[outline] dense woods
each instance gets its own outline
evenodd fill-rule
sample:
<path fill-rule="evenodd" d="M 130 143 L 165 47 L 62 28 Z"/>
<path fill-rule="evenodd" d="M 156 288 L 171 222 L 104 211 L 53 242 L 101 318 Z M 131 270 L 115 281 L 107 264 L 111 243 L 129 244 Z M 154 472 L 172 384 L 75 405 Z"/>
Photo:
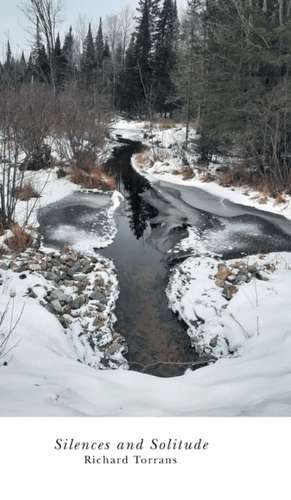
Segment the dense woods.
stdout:
<path fill-rule="evenodd" d="M 12 200 L 4 199 L 5 190 L 15 178 L 14 169 L 21 165 L 25 168 L 40 168 L 49 162 L 50 154 L 47 138 L 54 136 L 56 141 L 63 137 L 67 139 L 66 147 L 59 141 L 63 156 L 79 159 L 84 148 L 93 154 L 104 138 L 106 125 L 114 113 L 124 113 L 129 117 L 150 119 L 171 118 L 186 123 L 186 131 L 193 123 L 198 129 L 200 138 L 195 147 L 201 162 L 206 163 L 218 156 L 232 157 L 240 161 L 241 175 L 250 174 L 259 183 L 261 178 L 274 191 L 289 189 L 291 157 L 291 101 L 290 78 L 291 48 L 291 2 L 287 0 L 189 0 L 186 9 L 178 13 L 176 0 L 139 0 L 135 14 L 126 7 L 119 13 L 86 26 L 86 31 L 69 27 L 67 32 L 58 33 L 60 6 L 56 0 L 31 0 L 26 3 L 25 16 L 34 34 L 30 54 L 14 54 L 8 39 L 6 57 L 0 66 L 0 96 L 1 160 L 4 178 L 1 184 L 2 224 L 7 225 L 11 220 L 14 208 L 13 194 L 16 188 L 12 188 Z M 189 148 L 188 132 L 185 133 L 185 150 Z"/>

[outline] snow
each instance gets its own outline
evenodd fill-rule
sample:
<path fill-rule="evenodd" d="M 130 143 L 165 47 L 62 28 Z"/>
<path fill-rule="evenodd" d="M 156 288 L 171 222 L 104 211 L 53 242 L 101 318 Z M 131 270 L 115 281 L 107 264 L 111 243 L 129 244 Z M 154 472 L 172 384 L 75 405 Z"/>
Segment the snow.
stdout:
<path fill-rule="evenodd" d="M 253 207 L 262 211 L 266 211 L 286 217 L 287 219 L 291 219 L 291 195 L 284 194 L 284 203 L 279 203 L 274 199 L 266 196 L 262 197 L 262 193 L 251 189 L 249 186 L 235 187 L 226 187 L 219 185 L 216 181 L 206 182 L 202 179 L 201 171 L 194 167 L 197 160 L 197 156 L 193 150 L 187 153 L 183 149 L 183 144 L 185 140 L 186 128 L 180 124 L 174 127 L 166 129 L 160 129 L 158 126 L 151 129 L 152 139 L 143 139 L 143 143 L 149 147 L 146 155 L 142 156 L 138 154 L 133 157 L 132 162 L 133 167 L 150 181 L 161 180 L 174 184 L 199 188 L 212 195 L 219 197 L 223 203 L 224 199 L 244 206 Z M 182 156 L 187 158 L 192 166 L 193 174 L 193 178 L 185 179 L 180 172 L 183 167 Z M 133 128 L 133 123 L 129 122 L 123 121 L 120 133 L 125 134 Z M 144 125 L 142 122 L 137 124 L 141 140 L 148 129 L 141 130 Z M 195 129 L 190 128 L 189 139 L 194 140 L 198 137 Z M 209 166 L 210 170 L 217 168 L 213 164 Z"/>
<path fill-rule="evenodd" d="M 16 212 L 15 217 L 17 222 L 21 225 L 26 221 L 28 215 L 30 215 L 29 219 L 29 223 L 34 226 L 37 226 L 37 211 L 49 204 L 54 203 L 73 193 L 78 190 L 78 187 L 67 178 L 57 179 L 57 169 L 49 169 L 45 171 L 41 170 L 37 172 L 25 172 L 25 183 L 30 181 L 32 185 L 40 195 L 40 198 L 34 198 L 26 202 L 22 201 L 18 201 L 16 207 Z"/>
<path fill-rule="evenodd" d="M 78 361 L 80 354 L 70 335 L 66 335 L 56 318 L 39 304 L 37 299 L 23 297 L 26 285 L 18 283 L 16 297 L 12 298 L 15 290 L 15 277 L 7 270 L 5 284 L 1 287 L 0 304 L 2 311 L 9 304 L 9 313 L 14 307 L 14 317 L 20 318 L 6 348 L 10 352 L 0 357 L 0 415 L 5 416 L 206 416 L 291 416 L 291 314 L 289 295 L 291 287 L 291 255 L 284 253 L 263 257 L 267 263 L 274 263 L 276 268 L 267 281 L 253 280 L 240 286 L 237 293 L 229 303 L 222 297 L 221 290 L 214 284 L 213 277 L 218 261 L 207 250 L 193 229 L 180 248 L 196 248 L 196 253 L 174 269 L 167 291 L 170 305 L 188 325 L 189 334 L 202 349 L 208 348 L 214 336 L 218 337 L 213 353 L 220 357 L 217 362 L 193 372 L 188 370 L 184 376 L 168 379 L 163 379 L 122 369 L 101 371 Z M 171 182 L 200 187 L 221 198 L 291 216 L 290 208 L 262 206 L 238 190 L 233 191 L 213 183 L 202 183 L 199 179 L 182 180 L 179 176 L 166 173 L 168 167 L 172 171 L 177 168 L 178 159 L 172 158 L 146 169 L 135 160 L 133 165 L 151 180 L 159 178 Z M 54 174 L 38 203 L 44 204 L 71 194 L 76 187 L 67 180 L 56 180 Z M 119 120 L 113 125 L 114 134 L 140 141 L 144 133 L 144 124 Z M 184 134 L 163 131 L 163 140 L 168 147 Z M 0 327 L 0 336 L 8 333 L 11 314 L 8 314 Z M 112 198 L 112 211 L 121 200 L 115 192 Z M 199 318 L 204 320 L 197 329 L 194 324 Z M 35 284 L 43 285 L 42 277 L 38 277 Z M 19 218 L 25 213 L 25 207 L 19 209 Z"/>
<path fill-rule="evenodd" d="M 119 117 L 118 117 L 111 123 L 111 135 L 116 141 L 121 135 L 122 138 L 134 141 L 139 141 L 143 140 L 144 132 L 145 127 L 147 126 L 147 122 L 141 121 L 140 122 L 136 121 L 129 121 Z"/>
<path fill-rule="evenodd" d="M 19 315 L 24 303 L 23 313 L 8 346 L 12 350 L 0 360 L 0 414 L 8 416 L 30 415 L 37 416 L 204 416 L 244 416 L 248 415 L 291 416 L 291 327 L 291 311 L 289 305 L 289 292 L 291 285 L 291 258 L 289 254 L 271 255 L 277 262 L 277 269 L 268 281 L 257 282 L 257 292 L 253 283 L 244 285 L 231 302 L 222 319 L 224 334 L 236 350 L 235 356 L 222 358 L 214 364 L 193 372 L 188 371 L 184 376 L 170 379 L 163 379 L 124 370 L 108 371 L 99 371 L 78 362 L 78 356 L 70 340 L 56 319 L 33 299 L 15 296 L 15 318 Z M 11 300 L 7 287 L 0 297 L 1 309 Z M 1 327 L 1 333 L 8 330 L 9 314 L 5 323 Z M 5 360 L 8 366 L 2 366 Z M 244 331 L 250 333 L 246 337 Z"/>

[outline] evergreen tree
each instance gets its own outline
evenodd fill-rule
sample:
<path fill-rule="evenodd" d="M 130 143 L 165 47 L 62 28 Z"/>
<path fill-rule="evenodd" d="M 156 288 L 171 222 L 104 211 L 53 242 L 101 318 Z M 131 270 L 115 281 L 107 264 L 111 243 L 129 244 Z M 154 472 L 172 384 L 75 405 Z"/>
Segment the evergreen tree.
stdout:
<path fill-rule="evenodd" d="M 140 80 L 137 67 L 136 47 L 136 43 L 135 39 L 136 35 L 135 32 L 131 37 L 129 45 L 126 52 L 125 58 L 124 69 L 121 74 L 120 80 L 119 93 L 119 98 L 120 102 L 121 110 L 131 113 L 138 113 L 140 94 Z"/>
<path fill-rule="evenodd" d="M 137 21 L 136 35 L 135 48 L 137 64 L 142 86 L 144 86 L 147 91 L 149 90 L 151 82 L 151 63 L 152 47 L 151 30 L 150 7 L 150 0 L 139 0 L 139 5 L 138 10 L 140 13 L 140 17 Z"/>
<path fill-rule="evenodd" d="M 176 6 L 172 0 L 164 0 L 163 6 L 160 13 L 157 25 L 156 44 L 154 57 L 155 107 L 157 111 L 165 114 L 174 110 L 177 105 L 176 92 L 173 76 L 176 65 L 177 53 L 176 55 L 177 45 L 177 35 L 178 23 Z"/>
<path fill-rule="evenodd" d="M 89 24 L 88 32 L 84 42 L 84 44 L 81 62 L 81 80 L 83 85 L 89 89 L 90 88 L 92 89 L 96 82 L 97 63 L 94 44 L 91 27 L 91 24 Z"/>
<path fill-rule="evenodd" d="M 76 70 L 74 62 L 74 38 L 72 33 L 72 29 L 71 25 L 68 33 L 67 33 L 65 37 L 62 51 L 64 60 L 64 77 L 65 81 L 69 81 L 73 79 L 76 73 Z"/>
<path fill-rule="evenodd" d="M 35 39 L 29 60 L 28 67 L 28 76 L 30 80 L 45 83 L 49 83 L 50 79 L 50 68 L 49 61 L 44 44 L 42 42 L 40 31 L 39 22 L 37 18 L 36 28 Z"/>
<path fill-rule="evenodd" d="M 65 78 L 66 65 L 66 61 L 62 51 L 60 37 L 58 32 L 55 44 L 54 53 L 55 75 L 55 79 L 56 87 L 58 90 L 62 88 L 64 84 Z"/>
<path fill-rule="evenodd" d="M 100 69 L 102 69 L 104 54 L 104 42 L 102 24 L 102 18 L 100 17 L 98 30 L 96 38 L 96 51 L 97 63 L 97 67 Z"/>

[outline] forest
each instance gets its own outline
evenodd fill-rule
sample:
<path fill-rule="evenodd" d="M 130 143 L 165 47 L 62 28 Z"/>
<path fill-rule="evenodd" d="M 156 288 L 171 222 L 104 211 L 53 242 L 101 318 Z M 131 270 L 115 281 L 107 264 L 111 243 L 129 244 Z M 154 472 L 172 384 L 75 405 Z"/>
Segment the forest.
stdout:
<path fill-rule="evenodd" d="M 46 154 L 44 141 L 46 136 L 61 127 L 63 135 L 69 134 L 68 125 L 74 123 L 77 113 L 79 134 L 88 136 L 88 143 L 93 151 L 96 146 L 96 119 L 102 123 L 97 139 L 101 141 L 103 125 L 116 113 L 123 113 L 132 118 L 156 120 L 162 117 L 183 121 L 187 126 L 194 122 L 200 136 L 196 146 L 201 162 L 206 164 L 217 155 L 240 158 L 240 168 L 233 175 L 267 185 L 270 191 L 288 190 L 290 182 L 290 107 L 291 1 L 284 0 L 189 0 L 185 9 L 179 12 L 175 0 L 139 0 L 136 13 L 125 7 L 122 11 L 96 23 L 96 29 L 90 24 L 76 30 L 69 26 L 66 33 L 58 33 L 61 5 L 55 0 L 33 0 L 25 5 L 24 14 L 33 32 L 33 43 L 29 54 L 13 54 L 8 39 L 6 57 L 0 66 L 1 92 L 0 96 L 2 141 L 8 132 L 7 124 L 17 122 L 18 130 L 14 130 L 29 163 Z M 31 138 L 32 130 L 27 131 L 27 113 L 41 124 L 38 137 Z M 76 156 L 81 145 L 74 133 L 73 149 Z M 184 148 L 188 149 L 188 137 L 186 133 Z"/>

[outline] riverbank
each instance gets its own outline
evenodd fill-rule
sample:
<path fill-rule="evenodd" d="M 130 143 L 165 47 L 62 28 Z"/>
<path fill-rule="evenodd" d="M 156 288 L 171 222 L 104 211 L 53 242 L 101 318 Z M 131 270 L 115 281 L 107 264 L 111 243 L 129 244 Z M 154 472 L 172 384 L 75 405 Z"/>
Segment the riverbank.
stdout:
<path fill-rule="evenodd" d="M 270 316 L 276 316 L 278 303 L 275 297 L 273 302 L 269 295 L 271 289 L 271 296 L 282 295 L 276 288 L 279 281 L 284 289 L 288 286 L 290 258 L 288 254 L 280 252 L 267 254 L 260 253 L 236 259 L 226 259 L 219 253 L 232 248 L 233 241 L 229 237 L 229 229 L 226 225 L 224 229 L 202 239 L 195 227 L 188 227 L 188 235 L 171 253 L 171 260 L 175 261 L 175 255 L 182 255 L 182 263 L 176 265 L 171 272 L 167 292 L 170 308 L 187 324 L 189 336 L 193 345 L 201 355 L 209 354 L 218 358 L 227 356 L 240 355 L 240 349 L 251 339 L 261 334 L 262 329 L 267 337 L 273 336 L 276 343 L 277 326 L 274 330 L 274 323 L 270 320 Z M 191 173 L 181 165 L 181 158 L 177 152 L 172 152 L 175 130 L 153 132 L 153 143 L 157 145 L 155 151 L 150 147 L 132 158 L 133 167 L 158 189 L 162 186 L 172 186 L 177 190 L 184 201 L 191 204 L 191 187 L 193 197 L 201 192 L 208 194 L 202 202 L 193 198 L 193 204 L 207 210 L 214 214 L 236 214 L 235 207 L 255 207 L 264 218 L 267 208 L 271 213 L 283 215 L 289 219 L 291 215 L 289 200 L 282 206 L 269 199 L 265 204 L 259 202 L 257 193 L 247 194 L 241 189 L 223 187 L 214 182 L 203 182 L 197 170 Z M 288 318 L 284 317 L 284 309 L 287 305 L 287 298 L 282 296 L 282 320 L 278 330 L 287 328 Z M 264 300 L 268 305 L 268 315 L 260 309 Z M 227 244 L 221 249 L 221 235 Z M 256 231 L 257 228 L 250 226 L 248 231 Z M 166 140 L 162 140 L 161 133 L 166 134 Z M 186 132 L 180 129 L 180 137 Z M 217 198 L 214 206 L 212 197 Z M 269 282 L 276 281 L 276 287 Z M 184 186 L 187 190 L 178 189 Z M 285 277 L 283 270 L 288 271 Z M 233 207 L 230 202 L 237 204 Z"/>
<path fill-rule="evenodd" d="M 198 156 L 195 151 L 195 142 L 198 136 L 194 127 L 189 129 L 189 149 L 186 153 L 183 147 L 187 129 L 181 124 L 167 126 L 165 122 L 161 125 L 142 121 L 129 121 L 118 118 L 112 125 L 112 136 L 116 138 L 120 135 L 130 140 L 138 140 L 144 143 L 148 149 L 134 159 L 134 166 L 139 172 L 150 180 L 157 180 L 185 186 L 200 188 L 208 193 L 241 205 L 257 208 L 258 210 L 267 211 L 291 219 L 291 196 L 286 193 L 279 197 L 269 196 L 264 190 L 260 191 L 255 189 L 248 185 L 231 185 L 231 179 L 223 186 L 221 182 L 221 177 L 216 171 L 228 164 L 229 160 L 217 157 L 217 163 L 212 163 L 207 167 L 198 165 Z"/>
<path fill-rule="evenodd" d="M 59 177 L 59 168 L 55 167 L 35 172 L 25 171 L 24 186 L 31 186 L 35 195 L 26 200 L 17 200 L 15 219 L 16 228 L 25 227 L 17 232 L 17 238 L 27 237 L 27 244 L 15 241 L 13 246 L 8 247 L 7 240 L 15 238 L 13 229 L 4 232 L 0 239 L 1 253 L 0 265 L 3 319 L 1 323 L 0 344 L 0 362 L 11 363 L 18 345 L 14 343 L 14 321 L 22 327 L 22 316 L 18 318 L 14 310 L 14 302 L 21 302 L 21 309 L 30 311 L 38 306 L 39 329 L 43 323 L 41 319 L 46 310 L 60 323 L 58 328 L 70 340 L 76 360 L 98 369 L 128 368 L 128 364 L 124 356 L 126 349 L 125 341 L 115 330 L 114 326 L 116 322 L 115 309 L 119 293 L 118 281 L 113 261 L 98 254 L 98 249 L 103 248 L 112 243 L 117 231 L 113 214 L 123 198 L 118 191 L 102 193 L 96 190 L 85 190 L 71 181 L 70 175 Z M 95 231 L 88 230 L 85 213 L 83 219 L 83 229 L 76 234 L 72 220 L 60 227 L 52 221 L 45 220 L 46 232 L 53 238 L 59 231 L 63 242 L 58 251 L 53 242 L 48 248 L 43 245 L 43 238 L 40 232 L 40 213 L 43 219 L 50 206 L 64 201 L 68 214 L 75 196 L 80 197 L 86 201 L 87 210 L 97 211 L 99 215 L 95 222 Z M 11 325 L 4 326 L 6 316 L 10 318 Z M 107 145 L 104 157 L 108 157 L 109 150 Z"/>
<path fill-rule="evenodd" d="M 180 274 L 172 280 L 178 287 L 172 287 L 171 278 L 167 292 L 169 298 L 176 302 L 176 312 L 181 315 L 186 311 L 188 320 L 203 318 L 205 304 L 212 304 L 213 315 L 204 323 L 211 334 L 202 347 L 208 350 L 208 346 L 222 349 L 221 358 L 215 363 L 193 372 L 188 369 L 184 376 L 163 379 L 127 370 L 99 370 L 80 362 L 70 337 L 54 316 L 35 299 L 31 297 L 24 298 L 17 281 L 19 293 L 15 295 L 13 287 L 5 285 L 0 299 L 3 311 L 10 300 L 9 312 L 3 320 L 1 327 L 3 332 L 9 330 L 12 302 L 14 315 L 17 320 L 7 346 L 9 351 L 0 360 L 0 392 L 0 415 L 65 416 L 283 416 L 291 415 L 291 401 L 290 397 L 291 375 L 290 363 L 291 351 L 291 340 L 288 296 L 291 283 L 291 263 L 290 254 L 280 252 L 263 259 L 261 273 L 267 272 L 264 266 L 275 266 L 265 280 L 251 280 L 242 283 L 226 309 L 223 294 L 227 279 L 223 283 L 223 288 L 216 285 L 218 266 L 222 262 L 211 255 L 203 255 L 203 267 L 200 259 L 192 255 L 172 271 Z M 229 274 L 231 263 L 227 264 L 224 275 L 230 279 L 234 273 Z M 188 313 L 192 309 L 195 301 L 196 318 L 191 318 Z M 215 296 L 210 295 L 215 288 Z"/>

